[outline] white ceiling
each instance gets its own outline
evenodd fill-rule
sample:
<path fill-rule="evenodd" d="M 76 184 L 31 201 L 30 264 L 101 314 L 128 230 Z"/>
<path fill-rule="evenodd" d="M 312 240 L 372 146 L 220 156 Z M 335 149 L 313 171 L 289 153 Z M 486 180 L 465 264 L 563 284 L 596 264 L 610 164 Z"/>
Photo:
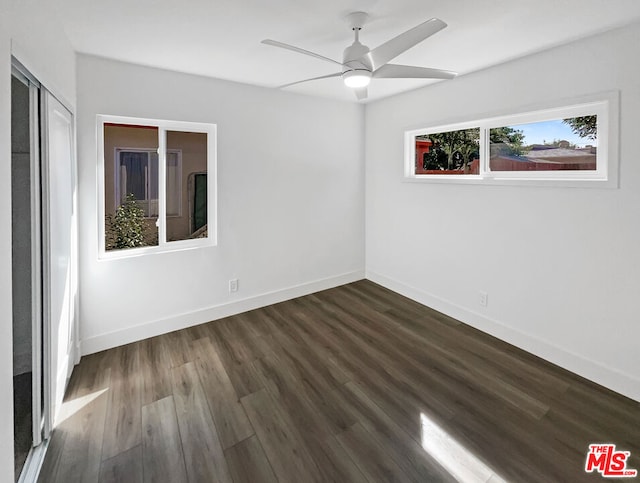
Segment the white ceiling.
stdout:
<path fill-rule="evenodd" d="M 352 41 L 352 34 L 343 17 L 349 12 L 366 11 L 371 15 L 361 34 L 361 42 L 372 48 L 431 17 L 437 17 L 448 23 L 448 27 L 395 59 L 395 63 L 452 70 L 464 74 L 576 39 L 640 20 L 640 0 L 287 0 L 56 0 L 59 17 L 76 51 L 134 63 L 269 87 L 336 72 L 331 64 L 295 53 L 261 44 L 262 39 L 269 38 L 298 46 L 341 61 L 343 51 Z M 356 100 L 339 77 L 312 82 L 289 88 L 293 91 L 338 99 Z M 433 81 L 374 79 L 369 89 L 369 101 L 425 85 Z"/>

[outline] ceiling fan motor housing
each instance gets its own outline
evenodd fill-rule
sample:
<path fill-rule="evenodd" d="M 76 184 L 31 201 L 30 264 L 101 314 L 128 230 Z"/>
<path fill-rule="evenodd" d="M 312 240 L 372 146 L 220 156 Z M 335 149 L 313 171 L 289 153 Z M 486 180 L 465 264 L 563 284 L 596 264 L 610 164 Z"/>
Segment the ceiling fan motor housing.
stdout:
<path fill-rule="evenodd" d="M 366 65 L 366 55 L 371 50 L 357 40 L 355 42 L 344 50 L 343 57 L 343 73 L 353 70 L 364 70 L 371 72 L 373 67 L 370 65 Z"/>

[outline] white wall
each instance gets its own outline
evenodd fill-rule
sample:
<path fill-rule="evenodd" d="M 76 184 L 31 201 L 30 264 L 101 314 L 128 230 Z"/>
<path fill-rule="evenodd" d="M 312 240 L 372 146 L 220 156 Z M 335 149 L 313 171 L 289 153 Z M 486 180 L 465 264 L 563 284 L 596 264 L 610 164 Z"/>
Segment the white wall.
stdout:
<path fill-rule="evenodd" d="M 639 302 L 640 280 L 640 164 L 638 160 L 638 133 L 640 129 L 640 63 L 632 61 L 640 41 L 640 25 L 634 25 L 412 92 L 370 104 L 366 108 L 366 245 L 367 277 L 635 399 L 640 400 Z M 403 183 L 403 133 L 406 129 L 437 125 L 441 121 L 478 119 L 495 112 L 515 112 L 522 106 L 617 89 L 621 92 L 620 189 L 550 188 Z M 489 292 L 488 307 L 479 306 L 478 290 Z"/>
<path fill-rule="evenodd" d="M 55 20 L 55 14 L 46 3 L 33 0 L 0 0 L 0 89 L 0 183 L 0 260 L 0 387 L 12 388 L 11 281 L 11 228 L 10 97 L 10 55 L 14 55 L 37 76 L 45 86 L 72 106 L 75 101 L 75 57 L 67 38 Z M 0 395 L 0 483 L 13 482 L 13 412 L 12 391 L 3 391 Z"/>
<path fill-rule="evenodd" d="M 363 110 L 362 106 L 127 64 L 82 55 L 78 56 L 78 115 L 79 185 L 81 337 L 84 354 L 230 314 L 364 277 L 364 237 Z M 97 171 L 96 114 L 108 114 L 161 119 L 216 123 L 218 127 L 218 246 L 113 260 L 98 260 L 98 222 Z M 239 278 L 239 292 L 229 295 L 228 279 Z"/>
<path fill-rule="evenodd" d="M 71 110 L 75 106 L 76 90 L 75 53 L 59 22 L 57 22 L 57 14 L 53 6 L 38 0 L 10 0 L 10 19 L 11 53 L 52 93 Z"/>

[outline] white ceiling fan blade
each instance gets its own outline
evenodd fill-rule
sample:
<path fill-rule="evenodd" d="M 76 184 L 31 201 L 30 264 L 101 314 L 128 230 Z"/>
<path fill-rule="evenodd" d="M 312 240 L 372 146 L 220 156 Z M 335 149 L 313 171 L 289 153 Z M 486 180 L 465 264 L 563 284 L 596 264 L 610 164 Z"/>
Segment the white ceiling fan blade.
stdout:
<path fill-rule="evenodd" d="M 289 50 L 310 56 L 342 66 L 342 63 L 316 53 L 299 48 L 288 44 L 276 41 L 269 39 L 264 39 L 261 43 Z"/>
<path fill-rule="evenodd" d="M 292 86 L 298 84 L 311 81 L 329 78 L 342 76 L 342 72 L 337 72 L 339 73 L 335 73 L 308 79 L 298 81 L 279 86 L 277 87 L 281 89 Z"/>
<path fill-rule="evenodd" d="M 414 78 L 437 79 L 453 79 L 458 75 L 456 72 L 438 69 L 392 64 L 385 64 L 373 73 L 373 78 Z"/>
<path fill-rule="evenodd" d="M 373 70 L 377 70 L 382 66 L 404 52 L 434 34 L 445 28 L 447 24 L 441 20 L 436 18 L 432 18 L 384 43 L 369 52 L 359 60 L 370 63 Z"/>
<path fill-rule="evenodd" d="M 362 100 L 367 98 L 368 96 L 368 90 L 366 86 L 365 87 L 355 88 L 354 89 L 355 94 L 358 100 Z"/>

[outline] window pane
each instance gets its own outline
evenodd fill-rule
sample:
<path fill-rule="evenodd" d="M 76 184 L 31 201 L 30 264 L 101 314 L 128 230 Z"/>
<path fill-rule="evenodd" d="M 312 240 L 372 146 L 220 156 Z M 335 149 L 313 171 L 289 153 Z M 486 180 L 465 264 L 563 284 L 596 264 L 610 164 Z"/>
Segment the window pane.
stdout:
<path fill-rule="evenodd" d="M 193 177 L 193 192 L 194 206 L 193 213 L 194 223 L 193 230 L 196 231 L 207 225 L 207 173 L 196 173 Z"/>
<path fill-rule="evenodd" d="M 159 214 L 159 203 L 158 199 L 159 187 L 159 158 L 157 152 L 150 153 L 150 160 L 148 190 L 149 210 L 147 216 L 157 218 Z"/>
<path fill-rule="evenodd" d="M 156 225 L 158 213 L 158 131 L 157 127 L 104 123 L 105 213 L 105 248 L 110 250 L 158 245 L 158 233 Z"/>
<path fill-rule="evenodd" d="M 147 152 L 142 152 L 120 151 L 120 196 L 119 203 L 123 203 L 127 195 L 132 194 L 137 200 L 144 201 L 148 198 L 146 196 L 147 186 L 146 175 L 148 170 L 149 162 L 148 163 L 149 155 Z"/>
<path fill-rule="evenodd" d="M 167 241 L 175 241 L 196 238 L 203 238 L 207 237 L 207 137 L 206 133 L 167 131 L 167 170 L 166 174 L 167 198 Z"/>
<path fill-rule="evenodd" d="M 479 128 L 471 128 L 462 130 L 434 133 L 416 136 L 415 141 L 415 174 L 457 175 L 464 174 L 479 174 L 479 144 L 480 132 Z"/>
<path fill-rule="evenodd" d="M 597 115 L 587 116 L 500 127 L 490 129 L 490 170 L 495 171 L 541 171 L 572 170 L 596 170 L 597 146 Z"/>
<path fill-rule="evenodd" d="M 181 216 L 181 211 L 180 207 L 181 199 L 181 178 L 179 154 L 178 152 L 167 152 L 167 216 Z"/>

